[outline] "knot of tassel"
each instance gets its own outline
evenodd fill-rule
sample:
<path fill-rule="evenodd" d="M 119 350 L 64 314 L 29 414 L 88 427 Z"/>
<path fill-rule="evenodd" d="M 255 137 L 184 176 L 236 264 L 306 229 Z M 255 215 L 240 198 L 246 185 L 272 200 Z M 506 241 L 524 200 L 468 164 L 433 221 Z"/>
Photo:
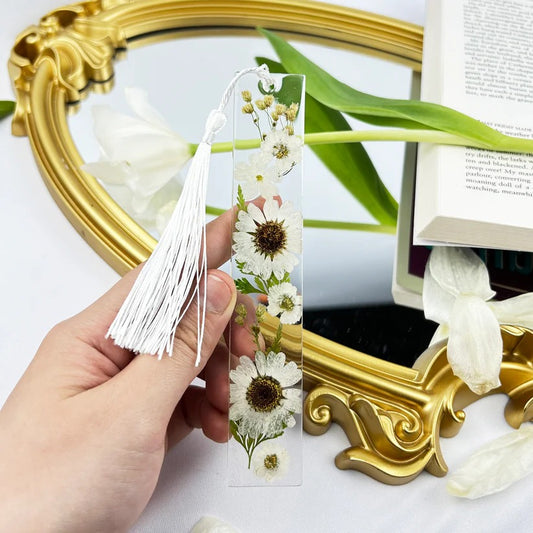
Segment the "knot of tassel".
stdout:
<path fill-rule="evenodd" d="M 209 115 L 206 122 L 205 131 L 202 140 L 202 142 L 211 145 L 216 135 L 225 125 L 227 121 L 226 117 L 223 112 L 218 109 L 216 110 L 212 110 Z"/>

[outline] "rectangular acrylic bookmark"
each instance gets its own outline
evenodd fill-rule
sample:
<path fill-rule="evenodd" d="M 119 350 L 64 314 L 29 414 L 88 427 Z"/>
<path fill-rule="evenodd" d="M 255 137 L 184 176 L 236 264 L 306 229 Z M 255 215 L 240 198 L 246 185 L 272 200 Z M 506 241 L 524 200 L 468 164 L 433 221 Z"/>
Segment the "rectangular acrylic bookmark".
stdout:
<path fill-rule="evenodd" d="M 275 83 L 267 92 L 260 82 L 242 79 L 235 93 L 234 146 L 234 202 L 237 206 L 233 234 L 232 274 L 240 294 L 232 327 L 230 349 L 230 397 L 229 420 L 231 436 L 228 446 L 229 484 L 233 486 L 258 485 L 300 485 L 302 478 L 302 234 L 303 221 L 301 209 L 302 187 L 302 161 L 304 126 L 304 76 L 278 74 L 273 76 Z"/>

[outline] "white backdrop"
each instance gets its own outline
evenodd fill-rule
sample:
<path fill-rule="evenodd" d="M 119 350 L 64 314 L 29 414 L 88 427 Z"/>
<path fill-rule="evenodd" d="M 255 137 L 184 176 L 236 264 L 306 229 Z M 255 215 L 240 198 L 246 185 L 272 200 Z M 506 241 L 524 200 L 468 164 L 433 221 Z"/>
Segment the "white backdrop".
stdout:
<path fill-rule="evenodd" d="M 475 502 L 454 499 L 445 492 L 445 480 L 423 473 L 413 483 L 397 487 L 383 485 L 360 473 L 337 470 L 333 463 L 334 455 L 349 444 L 339 427 L 334 427 L 322 437 L 304 436 L 304 485 L 297 488 L 227 488 L 225 478 L 226 456 L 224 445 L 215 445 L 196 432 L 168 455 L 164 465 L 160 481 L 153 498 L 135 528 L 135 532 L 186 532 L 203 515 L 213 515 L 225 519 L 245 533 L 278 532 L 430 531 L 530 531 L 533 517 L 530 495 L 533 488 L 533 479 L 526 479 L 503 493 Z M 4 301 L 0 324 L 0 404 L 4 401 L 31 359 L 45 333 L 57 322 L 73 314 L 94 300 L 118 279 L 117 274 L 100 259 L 67 222 L 49 195 L 39 175 L 27 139 L 11 137 L 9 120 L 0 123 L 0 155 L 3 189 L 0 200 L 3 247 L 0 275 L 0 292 Z M 467 410 L 467 421 L 457 438 L 441 441 L 444 455 L 452 471 L 480 444 L 508 430 L 503 418 L 505 398 L 497 396 L 482 401 Z M 49 10 L 60 5 L 60 0 L 2 0 L 2 17 L 0 21 L 0 64 L 5 65 L 18 32 L 35 22 Z M 423 24 L 424 7 L 422 0 L 345 0 L 339 3 Z M 13 97 L 5 68 L 0 74 L 0 100 Z"/>

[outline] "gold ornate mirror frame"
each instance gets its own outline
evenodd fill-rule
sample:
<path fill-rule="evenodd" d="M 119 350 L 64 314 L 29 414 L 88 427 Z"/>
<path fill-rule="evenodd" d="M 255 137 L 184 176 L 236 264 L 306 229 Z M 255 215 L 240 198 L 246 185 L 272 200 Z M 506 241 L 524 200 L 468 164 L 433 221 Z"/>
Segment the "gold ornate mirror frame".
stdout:
<path fill-rule="evenodd" d="M 319 42 L 356 49 L 401 63 L 419 71 L 421 67 L 422 28 L 385 17 L 322 3 L 285 0 L 89 0 L 53 11 L 19 35 L 11 54 L 9 69 L 18 102 L 12 126 L 14 135 L 27 135 L 45 183 L 62 211 L 87 242 L 119 273 L 124 273 L 146 259 L 155 245 L 155 240 L 116 204 L 94 178 L 81 172 L 82 161 L 67 127 L 67 112 L 91 90 L 108 91 L 113 81 L 113 60 L 127 49 L 166 38 L 174 31 L 196 35 L 217 32 L 251 34 L 258 25 L 283 33 L 292 39 Z M 386 483 L 399 484 L 412 480 L 424 469 L 437 476 L 445 475 L 447 468 L 439 448 L 438 435 L 453 436 L 458 432 L 464 419 L 462 408 L 477 399 L 453 374 L 447 362 L 445 344 L 433 347 L 420 356 L 413 368 L 403 367 L 348 348 L 306 331 L 304 335 L 304 362 L 305 386 L 308 391 L 304 411 L 304 428 L 313 435 L 325 433 L 333 420 L 342 426 L 351 445 L 336 456 L 336 463 L 339 468 L 360 470 Z M 513 428 L 533 417 L 533 334 L 522 328 L 502 327 L 504 354 L 501 376 L 502 386 L 494 392 L 504 392 L 510 397 L 505 414 Z M 284 337 L 284 350 L 290 354 L 292 341 L 290 333 Z M 267 322 L 265 335 L 273 334 L 276 325 Z"/>

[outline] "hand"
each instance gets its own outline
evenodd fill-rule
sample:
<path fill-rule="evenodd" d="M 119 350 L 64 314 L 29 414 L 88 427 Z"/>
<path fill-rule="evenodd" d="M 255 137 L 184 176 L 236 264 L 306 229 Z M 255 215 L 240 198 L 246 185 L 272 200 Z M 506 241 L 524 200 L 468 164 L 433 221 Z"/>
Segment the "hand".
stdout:
<path fill-rule="evenodd" d="M 0 412 L 0 531 L 125 531 L 132 525 L 146 505 L 155 488 L 166 449 L 184 438 L 194 427 L 201 428 L 207 436 L 216 441 L 227 441 L 228 365 L 226 346 L 219 341 L 231 317 L 236 300 L 234 285 L 230 277 L 216 269 L 208 272 L 205 334 L 200 367 L 194 367 L 196 352 L 196 309 L 192 306 L 178 327 L 172 357 L 135 356 L 103 337 L 138 274 L 138 268 L 127 275 L 92 306 L 55 327 L 44 340 L 32 362 Z M 209 268 L 217 267 L 228 259 L 232 213 L 228 212 L 207 226 L 207 243 Z M 250 340 L 242 328 L 232 328 L 235 333 L 232 343 L 242 354 L 250 351 Z M 205 380 L 206 388 L 189 386 L 197 374 Z"/>

